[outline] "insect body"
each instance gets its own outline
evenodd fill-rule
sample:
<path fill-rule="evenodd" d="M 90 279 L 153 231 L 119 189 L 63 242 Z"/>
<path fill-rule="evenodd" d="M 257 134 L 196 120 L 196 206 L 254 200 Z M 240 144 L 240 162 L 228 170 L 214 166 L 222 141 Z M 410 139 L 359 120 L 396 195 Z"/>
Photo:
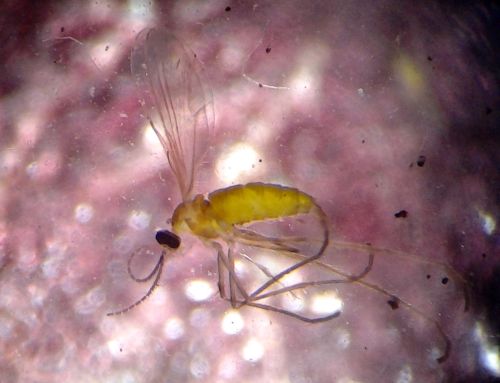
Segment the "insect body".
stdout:
<path fill-rule="evenodd" d="M 197 195 L 193 201 L 183 203 L 175 209 L 172 219 L 173 230 L 178 233 L 185 225 L 196 235 L 210 239 L 230 234 L 234 229 L 234 225 L 240 225 L 255 221 L 270 219 L 276 219 L 282 217 L 301 214 L 306 214 L 314 211 L 316 214 L 323 215 L 321 209 L 314 201 L 312 197 L 296 189 L 279 185 L 260 183 L 252 183 L 245 185 L 238 185 L 218 190 L 209 194 L 206 201 L 202 195 Z"/>
<path fill-rule="evenodd" d="M 139 33 L 131 58 L 132 72 L 150 90 L 146 97 L 146 115 L 163 148 L 183 199 L 172 215 L 172 230 L 162 230 L 156 233 L 157 242 L 166 249 L 149 276 L 138 281 L 154 278 L 154 282 L 145 296 L 131 306 L 107 315 L 116 315 L 127 311 L 144 301 L 158 284 L 164 261 L 165 251 L 172 251 L 180 247 L 181 235 L 192 233 L 217 251 L 218 283 L 220 295 L 234 307 L 249 306 L 276 312 L 311 323 L 326 321 L 341 314 L 338 309 L 310 313 L 305 305 L 290 307 L 290 301 L 302 303 L 315 296 L 313 292 L 325 286 L 353 283 L 386 296 L 391 307 L 403 306 L 436 327 L 445 344 L 443 354 L 437 361 L 444 361 L 449 353 L 450 343 L 439 323 L 404 300 L 398 298 L 383 288 L 364 279 L 373 266 L 374 254 L 408 257 L 404 253 L 377 248 L 370 245 L 335 241 L 331 241 L 327 216 L 311 196 L 297 189 L 274 184 L 254 183 L 233 186 L 217 190 L 205 197 L 201 194 L 191 197 L 197 167 L 207 147 L 213 126 L 213 107 L 210 93 L 201 80 L 199 66 L 194 54 L 190 52 L 173 36 L 164 30 L 148 29 Z M 331 248 L 356 251 L 367 256 L 365 268 L 354 273 L 343 272 L 324 261 L 325 250 Z M 238 273 L 235 264 L 236 257 L 244 260 L 259 277 L 257 283 L 251 283 Z M 445 264 L 410 257 L 414 261 L 436 265 L 445 269 L 458 284 L 463 282 L 460 276 Z M 283 263 L 271 268 L 258 260 L 259 253 L 258 248 L 266 257 Z M 322 272 L 322 277 L 306 278 L 302 274 L 314 268 Z M 267 222 L 273 225 L 268 232 L 257 226 Z M 251 250 L 252 256 L 243 252 Z"/>

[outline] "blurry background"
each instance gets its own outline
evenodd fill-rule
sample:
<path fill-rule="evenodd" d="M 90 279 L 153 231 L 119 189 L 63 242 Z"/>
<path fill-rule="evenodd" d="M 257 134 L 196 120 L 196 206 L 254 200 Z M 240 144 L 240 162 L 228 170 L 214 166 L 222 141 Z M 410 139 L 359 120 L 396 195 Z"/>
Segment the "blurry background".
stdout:
<path fill-rule="evenodd" d="M 132 1 L 4 2 L 0 11 L 0 382 L 256 382 L 337 382 L 488 381 L 500 376 L 498 345 L 499 238 L 498 231 L 498 43 L 498 9 L 488 2 L 464 3 L 393 1 L 262 1 Z M 132 252 L 145 247 L 158 255 L 153 232 L 166 224 L 180 197 L 163 153 L 141 115 L 137 88 L 130 75 L 129 55 L 137 32 L 151 26 L 166 27 L 192 48 L 203 65 L 205 78 L 214 93 L 215 133 L 196 185 L 196 192 L 205 193 L 237 183 L 260 181 L 292 185 L 314 196 L 330 217 L 333 239 L 372 244 L 450 263 L 469 280 L 473 296 L 471 310 L 464 312 L 459 287 L 445 283 L 443 270 L 378 258 L 373 281 L 404 296 L 442 324 L 452 341 L 452 354 L 445 364 L 434 362 L 443 345 L 435 329 L 402 309 L 391 311 L 384 298 L 355 287 L 344 302 L 352 312 L 324 324 L 311 325 L 247 307 L 235 312 L 217 295 L 215 253 L 189 238 L 180 253 L 169 257 L 160 287 L 146 303 L 122 316 L 106 317 L 106 313 L 129 305 L 148 290 L 127 277 L 126 262 Z M 156 261 L 155 255 L 138 258 L 136 267 L 145 273 Z M 404 209 L 407 217 L 394 217 Z"/>

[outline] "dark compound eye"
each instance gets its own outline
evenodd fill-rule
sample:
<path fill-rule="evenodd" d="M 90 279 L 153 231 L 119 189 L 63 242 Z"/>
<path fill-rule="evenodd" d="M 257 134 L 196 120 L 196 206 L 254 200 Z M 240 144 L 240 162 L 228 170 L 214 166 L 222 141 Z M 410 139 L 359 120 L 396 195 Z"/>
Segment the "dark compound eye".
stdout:
<path fill-rule="evenodd" d="M 159 230 L 158 232 L 157 230 L 155 237 L 158 243 L 163 246 L 166 246 L 172 249 L 177 249 L 180 245 L 180 237 L 175 234 L 174 233 L 167 230 Z"/>

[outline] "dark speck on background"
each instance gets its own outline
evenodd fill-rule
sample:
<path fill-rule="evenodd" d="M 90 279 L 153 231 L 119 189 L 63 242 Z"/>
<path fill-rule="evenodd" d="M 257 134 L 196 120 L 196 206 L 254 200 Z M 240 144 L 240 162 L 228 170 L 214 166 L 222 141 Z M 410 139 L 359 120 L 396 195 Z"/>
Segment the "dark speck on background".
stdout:
<path fill-rule="evenodd" d="M 443 277 L 441 281 L 443 285 L 446 285 L 448 283 L 449 279 L 448 277 Z"/>
<path fill-rule="evenodd" d="M 492 112 L 492 108 L 488 106 L 487 106 L 485 110 L 486 115 L 490 115 Z"/>
<path fill-rule="evenodd" d="M 227 12 L 231 11 L 231 7 L 229 6 L 228 5 L 225 9 L 226 13 Z"/>
<path fill-rule="evenodd" d="M 398 298 L 394 297 L 391 298 L 391 299 L 387 301 L 387 302 L 391 308 L 391 309 L 395 310 L 399 308 L 399 303 Z"/>
<path fill-rule="evenodd" d="M 419 167 L 423 167 L 426 161 L 426 157 L 423 155 L 421 155 L 418 157 L 417 164 Z"/>
<path fill-rule="evenodd" d="M 271 51 L 271 47 L 267 47 L 266 49 L 266 53 L 270 53 Z"/>
<path fill-rule="evenodd" d="M 405 210 L 401 210 L 396 213 L 393 215 L 397 218 L 406 218 L 408 216 L 408 212 Z"/>

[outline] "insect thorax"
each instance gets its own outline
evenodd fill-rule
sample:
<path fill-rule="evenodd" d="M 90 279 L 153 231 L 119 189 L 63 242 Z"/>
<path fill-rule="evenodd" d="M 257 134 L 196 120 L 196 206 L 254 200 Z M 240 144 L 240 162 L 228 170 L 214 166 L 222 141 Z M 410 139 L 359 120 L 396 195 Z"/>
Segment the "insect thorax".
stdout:
<path fill-rule="evenodd" d="M 181 203 L 175 210 L 172 217 L 172 225 L 173 231 L 179 234 L 186 231 L 191 232 L 196 235 L 207 239 L 219 237 L 222 231 L 222 229 L 211 213 L 211 209 L 210 202 L 204 199 L 203 195 L 199 194 L 193 200 Z"/>

